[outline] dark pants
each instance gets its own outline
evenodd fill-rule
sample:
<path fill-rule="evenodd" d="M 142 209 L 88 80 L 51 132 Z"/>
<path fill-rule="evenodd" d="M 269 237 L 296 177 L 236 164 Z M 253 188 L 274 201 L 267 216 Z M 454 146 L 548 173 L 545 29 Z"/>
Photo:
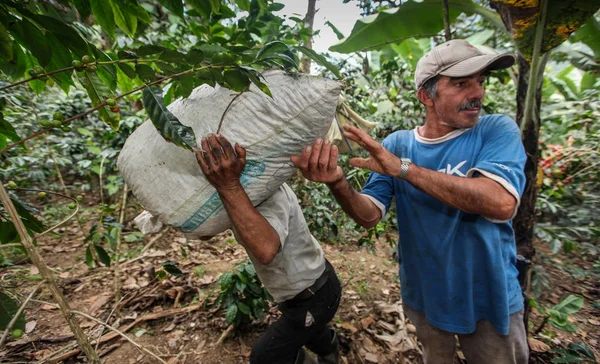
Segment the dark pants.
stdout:
<path fill-rule="evenodd" d="M 312 297 L 302 300 L 294 298 L 279 304 L 279 309 L 282 313 L 281 318 L 272 325 L 258 340 L 253 346 L 250 360 L 250 364 L 293 364 L 300 349 L 304 346 L 318 355 L 327 355 L 331 350 L 331 343 L 332 337 L 328 324 L 334 316 L 339 305 L 341 294 L 341 285 L 331 264 L 327 261 L 327 268 L 325 274 L 329 275 L 324 285 Z M 308 311 L 313 316 L 314 322 L 309 326 L 305 326 Z"/>

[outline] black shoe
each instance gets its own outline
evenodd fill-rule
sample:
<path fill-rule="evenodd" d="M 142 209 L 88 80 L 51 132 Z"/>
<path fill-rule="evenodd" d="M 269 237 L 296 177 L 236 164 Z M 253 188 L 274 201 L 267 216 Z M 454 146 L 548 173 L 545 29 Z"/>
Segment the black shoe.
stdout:
<path fill-rule="evenodd" d="M 317 362 L 311 357 L 302 349 L 301 348 L 298 352 L 295 362 L 295 364 L 317 364 Z"/>
<path fill-rule="evenodd" d="M 335 330 L 331 328 L 330 331 L 332 334 L 332 338 L 330 344 L 330 349 L 329 354 L 325 355 L 319 355 L 317 361 L 318 364 L 339 364 L 339 341 Z"/>

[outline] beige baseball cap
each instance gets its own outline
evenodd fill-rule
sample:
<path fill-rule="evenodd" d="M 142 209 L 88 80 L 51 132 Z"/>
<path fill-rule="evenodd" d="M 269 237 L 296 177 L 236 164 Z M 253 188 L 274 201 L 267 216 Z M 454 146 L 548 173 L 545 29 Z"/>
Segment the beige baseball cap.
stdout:
<path fill-rule="evenodd" d="M 511 53 L 493 54 L 485 53 L 480 50 L 465 40 L 459 39 L 455 39 L 436 46 L 419 60 L 416 67 L 415 76 L 415 81 L 418 90 L 428 80 L 435 76 L 440 75 L 451 77 L 463 77 L 475 74 L 485 69 L 490 70 L 504 69 L 512 66 L 515 62 L 515 57 Z"/>

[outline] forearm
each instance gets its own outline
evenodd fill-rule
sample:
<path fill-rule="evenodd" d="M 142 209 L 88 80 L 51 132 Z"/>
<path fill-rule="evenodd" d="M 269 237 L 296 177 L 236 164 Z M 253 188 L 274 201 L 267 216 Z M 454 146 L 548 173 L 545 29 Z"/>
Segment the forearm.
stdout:
<path fill-rule="evenodd" d="M 269 264 L 278 252 L 280 245 L 280 239 L 278 234 L 269 223 L 257 210 L 252 204 L 248 196 L 241 185 L 233 189 L 222 190 L 218 191 L 224 206 L 237 232 L 243 241 L 245 245 L 261 264 Z"/>
<path fill-rule="evenodd" d="M 328 185 L 328 186 L 338 203 L 347 214 L 357 223 L 367 229 L 368 229 L 376 225 L 382 217 L 381 215 L 381 211 L 371 200 L 354 189 L 345 177 L 336 182 Z"/>
<path fill-rule="evenodd" d="M 418 189 L 450 206 L 465 212 L 484 216 L 490 218 L 503 221 L 508 220 L 512 217 L 516 204 L 516 199 L 498 183 L 486 177 L 472 178 L 468 178 L 453 176 L 424 168 L 412 164 L 409 168 L 406 180 Z"/>

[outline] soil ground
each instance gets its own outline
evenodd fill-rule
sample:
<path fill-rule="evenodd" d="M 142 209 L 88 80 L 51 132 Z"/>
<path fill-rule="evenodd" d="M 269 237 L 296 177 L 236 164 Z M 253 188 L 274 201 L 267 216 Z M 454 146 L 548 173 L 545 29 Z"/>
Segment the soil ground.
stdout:
<path fill-rule="evenodd" d="M 233 331 L 220 345 L 215 344 L 227 328 L 223 312 L 209 305 L 218 293 L 217 277 L 246 258 L 245 252 L 233 239 L 230 233 L 224 233 L 207 242 L 188 241 L 176 230 L 169 228 L 135 242 L 123 243 L 122 250 L 125 254 L 120 265 L 123 298 L 118 306 L 120 313 L 115 313 L 114 274 L 112 268 L 100 267 L 89 269 L 85 264 L 85 237 L 76 222 L 60 228 L 60 236 L 47 235 L 38 242 L 38 247 L 48 264 L 55 270 L 61 289 L 73 309 L 84 312 L 126 332 L 131 339 L 169 363 L 247 363 L 252 345 L 269 324 L 278 318 L 278 310 L 273 306 L 262 322 L 254 322 L 246 328 Z M 343 299 L 333 323 L 342 339 L 342 363 L 422 363 L 421 353 L 414 334 L 414 326 L 404 319 L 401 307 L 397 268 L 390 246 L 382 241 L 375 243 L 373 252 L 358 249 L 353 241 L 338 245 L 323 244 L 324 252 L 337 271 L 343 286 Z M 531 363 L 549 363 L 557 354 L 551 351 L 566 347 L 569 342 L 582 342 L 589 346 L 600 360 L 600 310 L 590 305 L 600 300 L 600 284 L 592 274 L 581 274 L 574 279 L 573 271 L 563 267 L 578 267 L 582 272 L 591 271 L 596 258 L 573 255 L 569 258 L 549 255 L 542 243 L 538 243 L 538 255 L 546 270 L 550 286 L 537 302 L 549 308 L 571 293 L 584 296 L 585 304 L 581 311 L 570 316 L 570 321 L 580 329 L 574 333 L 561 332 L 547 323 L 536 334 Z M 53 358 L 76 348 L 72 335 L 59 310 L 45 302 L 52 302 L 49 292 L 44 288 L 26 308 L 27 331 L 22 338 L 10 341 L 0 352 L 1 362 L 53 362 Z M 40 280 L 39 272 L 26 260 L 21 259 L 11 266 L 0 268 L 0 284 L 22 300 Z M 97 346 L 104 363 L 154 363 L 158 361 L 119 336 Z M 153 277 L 164 261 L 175 261 L 183 272 L 181 277 L 170 276 L 161 281 Z M 100 324 L 86 318 L 78 317 L 80 324 L 92 339 L 108 333 Z M 530 332 L 536 332 L 543 320 L 539 312 L 533 309 Z M 84 356 L 75 354 L 65 359 L 66 363 L 83 362 Z M 140 318 L 164 316 L 147 322 Z M 82 225 L 86 233 L 91 223 Z M 460 352 L 456 362 L 462 362 Z"/>

